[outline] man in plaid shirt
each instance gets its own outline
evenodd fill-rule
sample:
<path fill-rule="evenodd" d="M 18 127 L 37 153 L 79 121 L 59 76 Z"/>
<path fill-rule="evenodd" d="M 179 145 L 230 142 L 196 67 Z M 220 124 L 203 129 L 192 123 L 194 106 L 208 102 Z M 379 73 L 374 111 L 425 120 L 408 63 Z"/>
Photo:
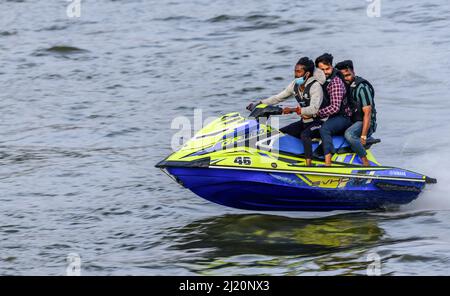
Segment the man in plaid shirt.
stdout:
<path fill-rule="evenodd" d="M 327 80 L 323 85 L 324 99 L 318 114 L 322 121 L 324 121 L 320 130 L 325 158 L 325 165 L 330 167 L 332 155 L 335 151 L 332 138 L 333 135 L 344 134 L 345 130 L 352 125 L 351 118 L 352 111 L 348 105 L 345 84 L 340 72 L 335 69 L 332 65 L 333 61 L 333 55 L 326 53 L 317 58 L 315 62 L 316 67 L 320 68 L 325 73 Z"/>

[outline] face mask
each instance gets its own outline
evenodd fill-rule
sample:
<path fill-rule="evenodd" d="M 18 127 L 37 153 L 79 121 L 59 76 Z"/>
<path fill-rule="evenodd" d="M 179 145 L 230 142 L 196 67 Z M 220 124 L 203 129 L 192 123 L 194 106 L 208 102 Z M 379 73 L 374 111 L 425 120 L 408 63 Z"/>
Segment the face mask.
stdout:
<path fill-rule="evenodd" d="M 305 81 L 304 77 L 300 77 L 300 78 L 295 79 L 295 84 L 298 85 L 302 85 Z"/>

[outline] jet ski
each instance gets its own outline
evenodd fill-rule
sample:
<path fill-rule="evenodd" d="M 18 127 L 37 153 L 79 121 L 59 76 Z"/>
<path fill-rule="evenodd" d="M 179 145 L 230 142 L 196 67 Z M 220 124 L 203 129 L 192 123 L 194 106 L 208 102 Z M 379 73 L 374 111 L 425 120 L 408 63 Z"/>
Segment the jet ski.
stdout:
<path fill-rule="evenodd" d="M 282 133 L 268 124 L 269 117 L 282 114 L 282 107 L 259 104 L 251 113 L 248 119 L 235 112 L 221 116 L 203 128 L 181 148 L 156 165 L 180 184 L 206 200 L 222 205 L 240 209 L 262 211 L 322 211 L 345 210 L 368 210 L 381 209 L 394 205 L 406 204 L 416 199 L 427 184 L 436 183 L 436 179 L 408 170 L 379 164 L 370 150 L 371 146 L 380 142 L 379 139 L 368 138 L 366 148 L 370 166 L 362 166 L 362 161 L 352 150 L 343 136 L 334 136 L 333 141 L 336 152 L 332 159 L 332 166 L 325 166 L 320 139 L 313 141 L 314 158 L 311 166 L 305 166 L 304 149 L 301 139 Z"/>

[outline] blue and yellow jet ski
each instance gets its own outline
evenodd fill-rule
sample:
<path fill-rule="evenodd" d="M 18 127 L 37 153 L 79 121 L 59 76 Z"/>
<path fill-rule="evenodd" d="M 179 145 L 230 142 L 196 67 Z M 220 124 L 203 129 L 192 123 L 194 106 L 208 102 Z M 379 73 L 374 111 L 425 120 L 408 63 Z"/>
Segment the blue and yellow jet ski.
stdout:
<path fill-rule="evenodd" d="M 231 113 L 220 117 L 202 129 L 180 149 L 156 165 L 181 184 L 196 194 L 208 200 L 222 205 L 240 209 L 264 211 L 315 211 L 380 209 L 390 205 L 406 204 L 414 200 L 428 183 L 436 183 L 436 179 L 414 172 L 398 168 L 380 165 L 370 151 L 370 147 L 380 141 L 375 139 L 368 139 L 366 147 L 371 166 L 365 168 L 358 156 L 352 152 L 344 137 L 336 135 L 333 140 L 337 153 L 333 155 L 331 168 L 325 166 L 319 139 L 313 145 L 314 157 L 312 167 L 305 166 L 304 149 L 301 140 L 282 133 L 264 122 L 269 116 L 282 114 L 282 107 L 259 104 L 253 111 L 247 120 L 238 113 Z"/>

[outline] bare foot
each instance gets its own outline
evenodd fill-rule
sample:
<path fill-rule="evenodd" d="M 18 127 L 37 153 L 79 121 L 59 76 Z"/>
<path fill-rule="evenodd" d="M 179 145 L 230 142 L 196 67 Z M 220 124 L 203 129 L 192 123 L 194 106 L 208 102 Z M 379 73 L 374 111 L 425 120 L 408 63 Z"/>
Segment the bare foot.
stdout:
<path fill-rule="evenodd" d="M 367 158 L 368 157 L 363 157 L 361 159 L 364 167 L 365 166 L 370 166 L 370 164 Z"/>

